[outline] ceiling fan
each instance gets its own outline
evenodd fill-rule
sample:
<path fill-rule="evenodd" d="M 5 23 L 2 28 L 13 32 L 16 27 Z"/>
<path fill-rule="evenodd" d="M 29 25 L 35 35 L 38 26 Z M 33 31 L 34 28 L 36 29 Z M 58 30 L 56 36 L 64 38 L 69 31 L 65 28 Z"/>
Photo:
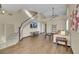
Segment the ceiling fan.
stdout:
<path fill-rule="evenodd" d="M 55 11 L 53 6 L 52 11 L 52 16 L 50 17 L 54 18 L 58 16 L 58 15 L 55 14 Z"/>
<path fill-rule="evenodd" d="M 51 11 L 51 15 L 49 15 L 45 18 L 49 18 L 51 20 L 54 18 L 60 16 L 55 13 L 55 9 L 56 8 L 52 7 L 50 13 Z"/>
<path fill-rule="evenodd" d="M 0 5 L 0 14 L 5 15 L 3 14 L 7 14 L 11 16 L 14 14 L 8 12 L 8 11 L 3 9 L 1 3 Z"/>

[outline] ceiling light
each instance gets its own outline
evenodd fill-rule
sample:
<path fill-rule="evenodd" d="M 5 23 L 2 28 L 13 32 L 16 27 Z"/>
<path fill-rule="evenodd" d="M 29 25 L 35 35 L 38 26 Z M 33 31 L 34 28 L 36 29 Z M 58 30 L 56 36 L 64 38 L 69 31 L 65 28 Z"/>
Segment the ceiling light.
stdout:
<path fill-rule="evenodd" d="M 2 5 L 0 3 L 0 13 L 3 14 L 6 12 L 2 9 Z"/>
<path fill-rule="evenodd" d="M 8 13 L 8 11 L 6 14 L 6 10 L 3 9 L 1 3 L 0 6 L 0 14 L 4 15 L 5 14 L 12 16 L 13 14 L 12 13 Z"/>
<path fill-rule="evenodd" d="M 6 11 L 2 10 L 2 14 L 6 13 L 4 12 Z"/>
<path fill-rule="evenodd" d="M 32 18 L 30 19 L 34 19 L 35 18 L 31 16 L 33 16 L 28 10 L 24 10 L 25 13 L 30 17 Z"/>

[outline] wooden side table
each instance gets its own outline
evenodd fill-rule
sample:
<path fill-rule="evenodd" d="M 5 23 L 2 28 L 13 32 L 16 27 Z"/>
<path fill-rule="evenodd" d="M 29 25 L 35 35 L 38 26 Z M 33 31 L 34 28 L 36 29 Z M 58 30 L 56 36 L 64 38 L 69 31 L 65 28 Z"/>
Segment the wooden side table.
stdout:
<path fill-rule="evenodd" d="M 68 49 L 67 44 L 67 39 L 62 37 L 56 37 L 56 42 L 58 45 L 58 41 L 66 43 L 65 44 L 66 49 Z"/>

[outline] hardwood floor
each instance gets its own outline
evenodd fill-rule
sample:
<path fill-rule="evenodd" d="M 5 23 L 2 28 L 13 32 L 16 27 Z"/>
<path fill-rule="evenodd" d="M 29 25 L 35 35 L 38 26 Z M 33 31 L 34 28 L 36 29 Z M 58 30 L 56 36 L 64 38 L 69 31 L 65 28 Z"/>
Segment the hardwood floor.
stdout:
<path fill-rule="evenodd" d="M 46 40 L 43 35 L 41 35 L 37 37 L 31 37 L 25 38 L 17 44 L 8 48 L 1 50 L 0 49 L 0 54 L 31 54 L 29 53 L 34 54 L 71 54 L 72 52 L 71 48 L 69 46 L 68 48 L 68 52 L 65 47 L 65 46 L 55 44 L 51 41 L 49 41 L 48 37 Z"/>

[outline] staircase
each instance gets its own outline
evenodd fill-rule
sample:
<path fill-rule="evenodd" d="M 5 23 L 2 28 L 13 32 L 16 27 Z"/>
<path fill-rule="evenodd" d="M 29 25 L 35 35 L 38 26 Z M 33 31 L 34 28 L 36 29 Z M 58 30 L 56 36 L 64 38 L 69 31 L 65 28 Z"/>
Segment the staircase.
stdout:
<path fill-rule="evenodd" d="M 30 17 L 22 22 L 20 26 L 19 25 L 19 29 L 17 33 L 12 33 L 6 37 L 6 42 L 4 43 L 0 43 L 0 49 L 3 49 L 11 46 L 16 44 L 20 41 L 21 41 L 23 37 L 21 35 L 23 34 L 21 33 L 24 28 L 25 24 L 26 25 L 31 21 L 32 21 L 34 16 L 38 15 L 37 14 L 37 12 L 35 12 L 32 16 L 32 17 Z"/>
<path fill-rule="evenodd" d="M 33 17 L 37 15 L 37 11 L 32 17 L 30 17 L 21 23 L 20 27 L 19 28 L 19 41 L 24 37 L 21 36 L 21 32 L 23 29 L 24 28 L 23 25 L 32 20 L 33 20 Z"/>

